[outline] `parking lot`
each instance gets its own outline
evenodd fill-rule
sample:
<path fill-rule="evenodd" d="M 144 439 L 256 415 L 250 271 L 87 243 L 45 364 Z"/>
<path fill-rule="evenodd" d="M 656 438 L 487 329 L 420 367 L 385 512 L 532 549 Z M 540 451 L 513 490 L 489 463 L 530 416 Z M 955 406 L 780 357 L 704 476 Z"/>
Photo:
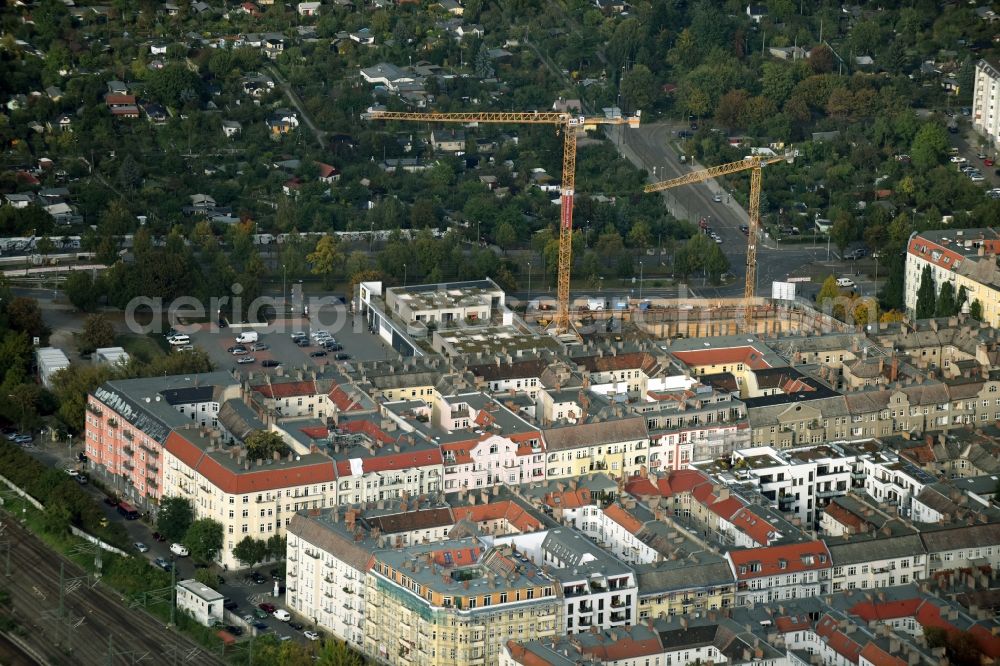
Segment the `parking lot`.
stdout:
<path fill-rule="evenodd" d="M 285 373 L 295 369 L 347 364 L 356 361 L 388 359 L 396 356 L 396 352 L 378 338 L 369 333 L 362 320 L 351 315 L 344 304 L 325 305 L 307 316 L 299 315 L 275 320 L 270 326 L 228 326 L 222 329 L 215 325 L 205 325 L 190 334 L 191 342 L 206 351 L 219 369 L 238 369 L 245 371 L 278 373 L 278 368 L 264 368 L 261 361 L 276 360 Z M 333 352 L 321 357 L 313 357 L 309 354 L 323 350 L 310 336 L 309 346 L 300 347 L 293 342 L 291 333 L 302 332 L 309 336 L 316 330 L 328 330 L 343 347 L 342 352 L 350 356 L 349 360 L 337 361 Z M 245 356 L 255 358 L 254 363 L 238 364 L 237 359 L 228 349 L 236 345 L 235 337 L 244 331 L 258 331 L 258 342 L 268 345 L 268 350 L 251 351 Z M 246 343 L 245 347 L 249 350 L 252 344 Z"/>

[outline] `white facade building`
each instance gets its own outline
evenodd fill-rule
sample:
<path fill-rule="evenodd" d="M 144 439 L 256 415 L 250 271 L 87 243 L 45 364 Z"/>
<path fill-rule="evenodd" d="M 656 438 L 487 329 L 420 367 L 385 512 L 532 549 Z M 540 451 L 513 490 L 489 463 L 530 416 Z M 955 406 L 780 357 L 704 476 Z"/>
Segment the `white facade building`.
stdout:
<path fill-rule="evenodd" d="M 975 130 L 990 141 L 995 148 L 1000 142 L 1000 68 L 985 60 L 981 60 L 976 64 L 974 83 L 972 114 L 972 123 Z"/>
<path fill-rule="evenodd" d="M 189 579 L 178 582 L 176 588 L 176 602 L 177 608 L 188 613 L 200 624 L 210 627 L 215 621 L 223 621 L 224 605 L 224 598 L 222 594 L 211 588 L 193 579 Z"/>

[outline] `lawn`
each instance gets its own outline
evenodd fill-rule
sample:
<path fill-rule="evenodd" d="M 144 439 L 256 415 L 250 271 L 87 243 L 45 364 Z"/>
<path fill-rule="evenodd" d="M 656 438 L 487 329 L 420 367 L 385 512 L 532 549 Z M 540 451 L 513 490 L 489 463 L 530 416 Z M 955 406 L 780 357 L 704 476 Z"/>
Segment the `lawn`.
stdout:
<path fill-rule="evenodd" d="M 136 358 L 145 363 L 165 354 L 167 350 L 166 340 L 161 336 L 155 334 L 143 335 L 129 333 L 116 336 L 115 344 L 122 347 L 132 358 Z"/>

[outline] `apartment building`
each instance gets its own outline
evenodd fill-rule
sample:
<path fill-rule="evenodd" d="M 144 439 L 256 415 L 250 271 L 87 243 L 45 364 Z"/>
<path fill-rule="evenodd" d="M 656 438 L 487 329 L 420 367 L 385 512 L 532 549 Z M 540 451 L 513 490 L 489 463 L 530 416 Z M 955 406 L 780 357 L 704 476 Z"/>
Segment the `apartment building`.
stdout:
<path fill-rule="evenodd" d="M 736 605 L 747 605 L 753 603 L 777 602 L 782 600 L 822 595 L 829 591 L 832 565 L 830 554 L 825 543 L 821 541 L 809 541 L 745 550 L 734 550 L 727 552 L 725 556 L 737 581 Z"/>
<path fill-rule="evenodd" d="M 819 519 L 822 510 L 832 498 L 847 494 L 855 484 L 854 478 L 858 455 L 842 446 L 830 445 L 783 451 L 779 451 L 772 447 L 758 447 L 736 450 L 732 457 L 732 474 L 740 481 L 748 481 L 754 484 L 762 495 L 772 502 L 781 512 L 794 514 L 806 525 L 810 525 Z"/>
<path fill-rule="evenodd" d="M 685 616 L 734 606 L 736 585 L 728 563 L 720 556 L 707 552 L 692 555 L 684 559 L 659 561 L 636 566 L 639 594 L 638 612 L 640 622 L 662 617 Z"/>
<path fill-rule="evenodd" d="M 546 453 L 546 479 L 572 478 L 596 471 L 604 471 L 614 477 L 627 476 L 639 470 L 647 461 L 649 437 L 645 419 L 638 416 L 597 421 L 548 428 L 543 430 Z"/>
<path fill-rule="evenodd" d="M 914 233 L 908 243 L 904 273 L 904 301 L 907 312 L 912 317 L 916 310 L 917 294 L 924 270 L 929 267 L 937 294 L 945 281 L 951 282 L 956 295 L 965 287 L 968 305 L 978 300 L 982 308 L 983 321 L 994 327 L 1000 326 L 1000 269 L 997 264 L 997 255 L 1000 250 L 1000 233 L 994 229 L 985 227 L 965 230 L 932 230 Z"/>
<path fill-rule="evenodd" d="M 633 569 L 598 546 L 577 530 L 561 527 L 536 533 L 494 537 L 492 544 L 513 547 L 532 562 L 545 567 L 558 586 L 562 623 L 557 631 L 568 633 L 590 632 L 591 627 L 609 628 L 634 624 L 637 616 L 638 589 Z"/>
<path fill-rule="evenodd" d="M 85 449 L 91 472 L 100 477 L 121 497 L 141 508 L 154 511 L 160 499 L 168 495 L 164 486 L 164 446 L 173 430 L 193 428 L 213 428 L 219 441 L 232 439 L 219 420 L 220 408 L 229 401 L 238 401 L 240 394 L 239 386 L 228 373 L 217 372 L 194 375 L 111 381 L 100 386 L 87 396 L 85 412 Z"/>
<path fill-rule="evenodd" d="M 857 589 L 871 589 L 908 584 L 925 578 L 926 558 L 919 534 L 912 530 L 902 534 L 895 534 L 892 529 L 886 528 L 887 534 L 880 532 L 873 534 L 848 536 L 844 541 L 828 540 L 827 545 L 834 564 L 831 577 L 831 588 L 834 592 Z"/>
<path fill-rule="evenodd" d="M 162 448 L 162 491 L 164 497 L 181 497 L 189 500 L 194 509 L 196 519 L 209 518 L 223 524 L 224 542 L 217 561 L 221 564 L 233 568 L 240 568 L 241 564 L 232 554 L 234 546 L 247 535 L 262 540 L 285 535 L 285 529 L 298 510 L 332 507 L 336 502 L 336 471 L 332 459 L 320 453 L 275 455 L 271 460 L 251 459 L 241 446 L 219 447 L 219 440 L 196 428 L 170 431 Z"/>
<path fill-rule="evenodd" d="M 975 69 L 972 108 L 972 124 L 974 129 L 994 146 L 1000 145 L 1000 66 L 983 59 L 977 62 Z"/>
<path fill-rule="evenodd" d="M 366 586 L 365 653 L 388 664 L 423 664 L 428 666 L 470 664 L 499 665 L 504 644 L 510 639 L 531 640 L 557 635 L 562 624 L 562 602 L 556 595 L 556 582 L 539 567 L 510 547 L 490 546 L 474 537 L 394 550 L 376 551 L 372 556 Z"/>

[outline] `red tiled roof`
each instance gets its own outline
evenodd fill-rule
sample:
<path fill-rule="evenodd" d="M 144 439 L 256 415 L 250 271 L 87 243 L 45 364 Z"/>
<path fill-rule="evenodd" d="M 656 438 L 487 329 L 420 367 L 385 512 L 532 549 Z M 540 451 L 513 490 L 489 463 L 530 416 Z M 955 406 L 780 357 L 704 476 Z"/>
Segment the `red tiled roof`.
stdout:
<path fill-rule="evenodd" d="M 635 640 L 630 637 L 626 636 L 614 642 L 597 645 L 585 645 L 581 648 L 581 652 L 598 658 L 603 662 L 614 662 L 659 654 L 663 651 L 663 646 L 658 637 L 653 637 L 642 640 Z"/>
<path fill-rule="evenodd" d="M 634 535 L 643 529 L 643 523 L 633 516 L 619 504 L 612 504 L 603 510 L 606 516 L 623 527 L 630 533 Z"/>
<path fill-rule="evenodd" d="M 326 438 L 329 434 L 328 429 L 324 426 L 309 426 L 298 429 L 311 438 L 316 439 Z"/>
<path fill-rule="evenodd" d="M 467 519 L 477 523 L 505 519 L 513 526 L 521 532 L 527 532 L 539 530 L 543 526 L 515 502 L 508 500 L 488 504 L 457 507 L 452 509 L 454 517 L 458 520 Z"/>
<path fill-rule="evenodd" d="M 507 647 L 513 661 L 524 666 L 551 666 L 550 661 L 531 651 L 521 643 L 512 640 L 507 642 Z"/>
<path fill-rule="evenodd" d="M 338 422 L 338 428 L 346 432 L 357 433 L 364 433 L 374 440 L 383 443 L 390 443 L 397 440 L 393 437 L 374 422 L 364 419 L 355 420 L 344 421 Z"/>
<path fill-rule="evenodd" d="M 892 655 L 885 651 L 873 642 L 869 642 L 860 653 L 860 656 L 864 658 L 875 666 L 907 666 L 908 662 Z"/>
<path fill-rule="evenodd" d="M 255 391 L 268 398 L 272 398 L 276 399 L 315 395 L 317 391 L 314 381 L 310 380 L 305 381 L 287 382 L 277 382 L 254 386 L 250 387 Z"/>
<path fill-rule="evenodd" d="M 813 570 L 831 568 L 831 558 L 824 542 L 820 541 L 806 542 L 729 551 L 728 556 L 733 562 L 737 579 L 742 580 Z M 759 564 L 758 570 L 754 570 L 753 564 Z"/>
<path fill-rule="evenodd" d="M 320 162 L 316 162 L 316 166 L 318 167 L 319 175 L 320 178 L 328 178 L 332 176 L 340 173 L 337 168 L 327 164 Z"/>
<path fill-rule="evenodd" d="M 586 488 L 574 491 L 555 492 L 546 494 L 544 500 L 547 505 L 554 507 L 559 507 L 567 509 L 584 507 L 591 504 L 592 499 L 589 490 Z"/>
<path fill-rule="evenodd" d="M 105 101 L 108 106 L 113 106 L 136 105 L 136 98 L 134 95 L 126 94 L 117 94 L 109 93 L 105 95 Z"/>
<path fill-rule="evenodd" d="M 278 462 L 259 467 L 254 466 L 247 470 L 233 470 L 207 454 L 180 434 L 175 431 L 169 434 L 164 447 L 169 452 L 206 479 L 211 484 L 228 494 L 243 494 L 305 485 L 326 483 L 335 481 L 333 461 L 323 461 L 312 464 L 293 464 Z"/>
<path fill-rule="evenodd" d="M 337 384 L 329 392 L 328 397 L 341 412 L 356 411 L 362 408 L 361 404 L 350 397 L 346 391 Z"/>
<path fill-rule="evenodd" d="M 827 646 L 852 663 L 858 663 L 858 658 L 861 652 L 862 646 L 840 630 L 836 621 L 827 614 L 818 623 L 816 629 L 816 634 L 824 638 Z"/>
<path fill-rule="evenodd" d="M 918 596 L 911 599 L 887 601 L 866 601 L 857 604 L 848 610 L 851 614 L 856 615 L 866 621 L 896 619 L 915 616 L 922 601 Z"/>
<path fill-rule="evenodd" d="M 780 633 L 787 633 L 795 631 L 801 631 L 811 627 L 811 623 L 807 615 L 803 614 L 804 615 L 792 617 L 784 616 L 776 618 L 775 624 Z"/>
<path fill-rule="evenodd" d="M 727 364 L 737 364 L 742 363 L 747 367 L 754 370 L 770 368 L 771 366 L 763 358 L 763 354 L 758 350 L 750 346 L 684 351 L 673 351 L 672 353 L 677 359 L 690 366 L 705 366 Z"/>
<path fill-rule="evenodd" d="M 773 525 L 768 521 L 755 513 L 749 508 L 744 508 L 730 519 L 730 521 L 736 529 L 746 534 L 755 542 L 764 546 L 769 545 L 778 535 L 777 531 Z"/>
<path fill-rule="evenodd" d="M 469 565 L 477 562 L 483 549 L 479 547 L 469 547 L 471 548 L 448 549 L 433 552 L 433 557 L 436 564 L 447 567 Z"/>
<path fill-rule="evenodd" d="M 744 506 L 740 500 L 734 497 L 731 497 L 724 500 L 716 502 L 709 507 L 710 510 L 725 519 L 729 520 L 738 511 Z"/>
<path fill-rule="evenodd" d="M 363 473 L 367 473 L 409 469 L 431 465 L 441 465 L 443 461 L 440 450 L 435 448 L 418 451 L 409 451 L 384 455 L 375 455 L 371 457 L 362 459 L 362 465 Z M 352 477 L 349 460 L 341 460 L 336 462 L 337 477 Z"/>
<path fill-rule="evenodd" d="M 824 508 L 824 512 L 840 524 L 847 526 L 852 527 L 856 530 L 861 530 L 865 523 L 861 518 L 835 502 L 832 502 Z"/>

